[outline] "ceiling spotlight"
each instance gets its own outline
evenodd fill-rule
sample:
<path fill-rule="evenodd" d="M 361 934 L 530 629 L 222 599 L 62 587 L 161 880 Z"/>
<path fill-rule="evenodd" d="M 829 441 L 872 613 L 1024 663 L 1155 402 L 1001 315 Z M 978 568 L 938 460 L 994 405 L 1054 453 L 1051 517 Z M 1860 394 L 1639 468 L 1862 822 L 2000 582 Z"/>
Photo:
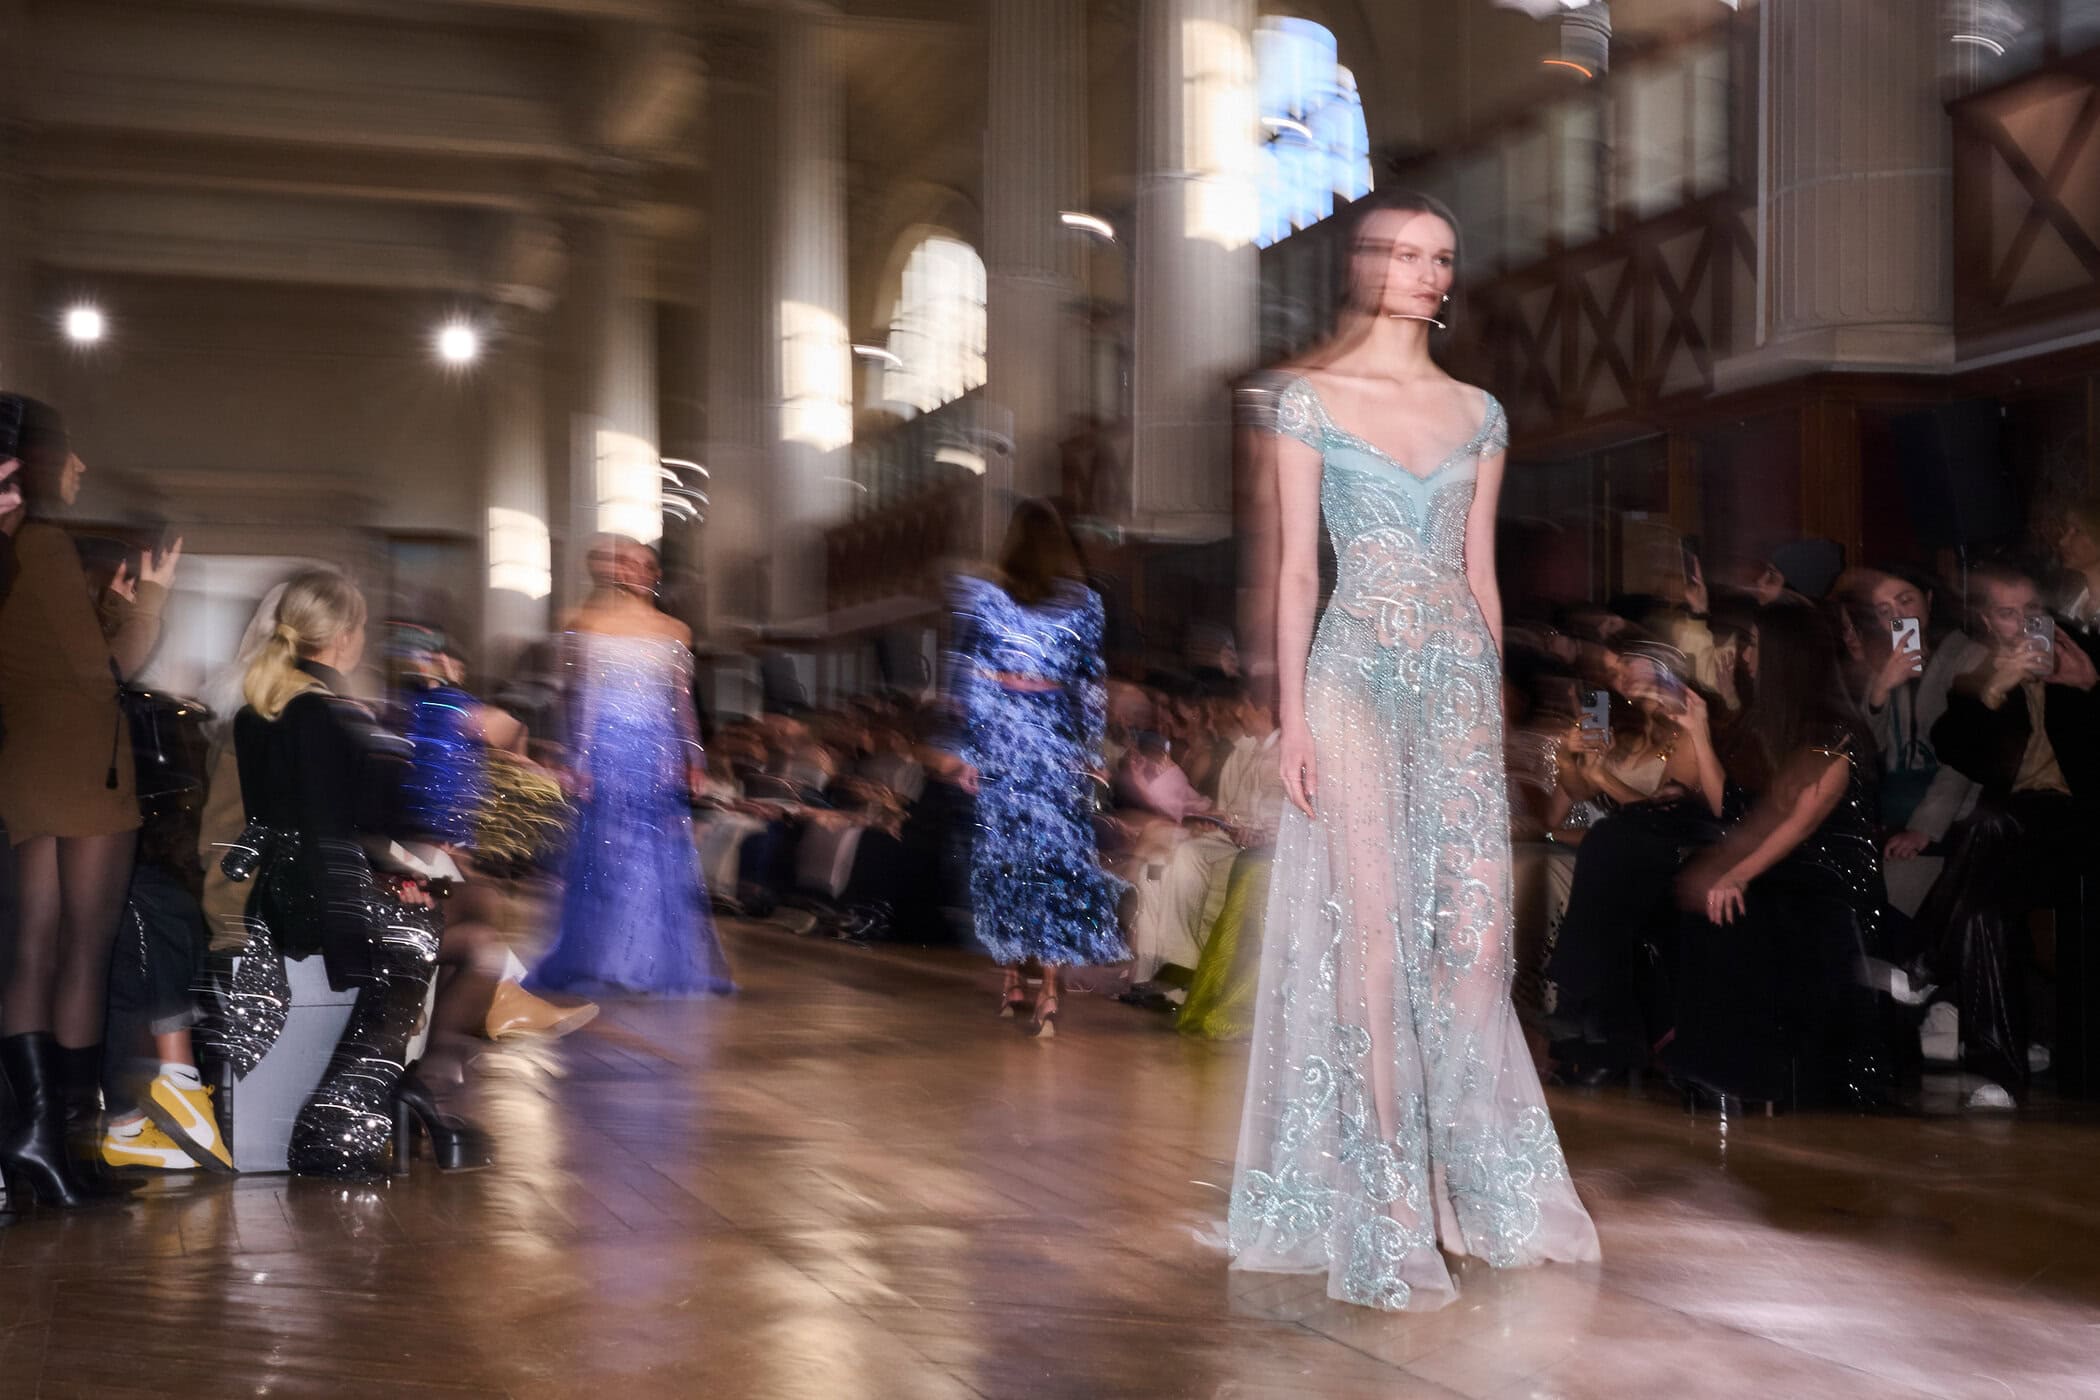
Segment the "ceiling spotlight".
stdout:
<path fill-rule="evenodd" d="M 91 344 L 102 340 L 106 330 L 106 323 L 103 313 L 91 306 L 83 305 L 74 307 L 66 312 L 63 324 L 67 338 L 77 344 Z"/>
<path fill-rule="evenodd" d="M 1114 227 L 1100 217 L 1080 212 L 1066 211 L 1059 214 L 1060 221 L 1064 226 L 1099 237 L 1109 242 L 1114 242 L 1116 238 Z"/>
<path fill-rule="evenodd" d="M 437 353 L 445 363 L 453 365 L 466 365 L 477 359 L 481 348 L 478 333 L 465 322 L 455 321 L 444 326 L 437 335 L 436 342 Z"/>

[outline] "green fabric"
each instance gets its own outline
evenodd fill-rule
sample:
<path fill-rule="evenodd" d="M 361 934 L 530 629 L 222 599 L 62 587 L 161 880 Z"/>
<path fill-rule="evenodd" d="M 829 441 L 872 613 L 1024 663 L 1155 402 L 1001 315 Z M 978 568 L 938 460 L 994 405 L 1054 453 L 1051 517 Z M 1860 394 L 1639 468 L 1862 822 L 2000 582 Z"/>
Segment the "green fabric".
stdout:
<path fill-rule="evenodd" d="M 1271 864 L 1268 854 L 1239 856 L 1230 876 L 1224 905 L 1211 931 L 1185 1003 L 1176 1018 L 1176 1028 L 1185 1035 L 1222 1040 L 1244 1039 L 1251 1035 L 1261 956 L 1261 927 Z"/>

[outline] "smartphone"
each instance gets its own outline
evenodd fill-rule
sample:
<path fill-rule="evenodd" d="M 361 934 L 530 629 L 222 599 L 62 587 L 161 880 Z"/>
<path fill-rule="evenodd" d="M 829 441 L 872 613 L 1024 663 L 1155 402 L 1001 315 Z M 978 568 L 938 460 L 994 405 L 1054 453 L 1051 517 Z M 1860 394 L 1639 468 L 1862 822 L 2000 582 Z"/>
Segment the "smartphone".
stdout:
<path fill-rule="evenodd" d="M 1602 744 L 1608 747 L 1611 743 L 1610 700 L 1608 691 L 1592 689 L 1582 693 L 1578 724 L 1583 732 L 1598 736 Z"/>
<path fill-rule="evenodd" d="M 2026 619 L 2023 630 L 2029 643 L 2045 657 L 2053 656 L 2055 632 L 2054 620 L 2045 614 Z"/>
<path fill-rule="evenodd" d="M 1899 617 L 1891 622 L 1890 627 L 1892 648 L 1896 653 L 1912 655 L 1920 653 L 1922 649 L 1922 632 L 1920 618 Z"/>

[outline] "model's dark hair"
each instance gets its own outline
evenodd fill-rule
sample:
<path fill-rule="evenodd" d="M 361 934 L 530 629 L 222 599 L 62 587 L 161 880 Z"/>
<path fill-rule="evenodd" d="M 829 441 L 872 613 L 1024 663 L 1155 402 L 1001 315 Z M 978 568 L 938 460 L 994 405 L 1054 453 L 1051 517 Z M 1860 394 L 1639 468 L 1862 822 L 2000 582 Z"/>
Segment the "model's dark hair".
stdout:
<path fill-rule="evenodd" d="M 1085 584 L 1083 555 L 1061 512 L 1051 502 L 1037 497 L 1023 500 L 1016 508 L 1008 526 L 999 565 L 1005 589 L 1018 602 L 1033 605 L 1044 601 L 1066 584 Z"/>

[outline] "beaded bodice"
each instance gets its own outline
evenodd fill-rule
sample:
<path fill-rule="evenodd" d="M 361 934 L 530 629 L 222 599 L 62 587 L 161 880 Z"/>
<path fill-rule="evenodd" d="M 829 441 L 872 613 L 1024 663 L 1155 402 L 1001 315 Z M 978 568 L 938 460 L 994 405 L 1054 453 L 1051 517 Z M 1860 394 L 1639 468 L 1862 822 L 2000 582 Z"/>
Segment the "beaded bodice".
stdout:
<path fill-rule="evenodd" d="M 1337 583 L 1322 639 L 1333 641 L 1335 628 L 1367 632 L 1376 646 L 1422 648 L 1438 623 L 1466 620 L 1478 612 L 1465 572 L 1465 534 L 1481 457 L 1505 450 L 1507 423 L 1499 403 L 1489 394 L 1481 426 L 1471 438 L 1425 472 L 1411 469 L 1371 443 L 1335 425 L 1309 381 L 1294 377 L 1277 393 L 1277 429 L 1319 451 L 1323 461 L 1321 507 L 1337 562 Z"/>

